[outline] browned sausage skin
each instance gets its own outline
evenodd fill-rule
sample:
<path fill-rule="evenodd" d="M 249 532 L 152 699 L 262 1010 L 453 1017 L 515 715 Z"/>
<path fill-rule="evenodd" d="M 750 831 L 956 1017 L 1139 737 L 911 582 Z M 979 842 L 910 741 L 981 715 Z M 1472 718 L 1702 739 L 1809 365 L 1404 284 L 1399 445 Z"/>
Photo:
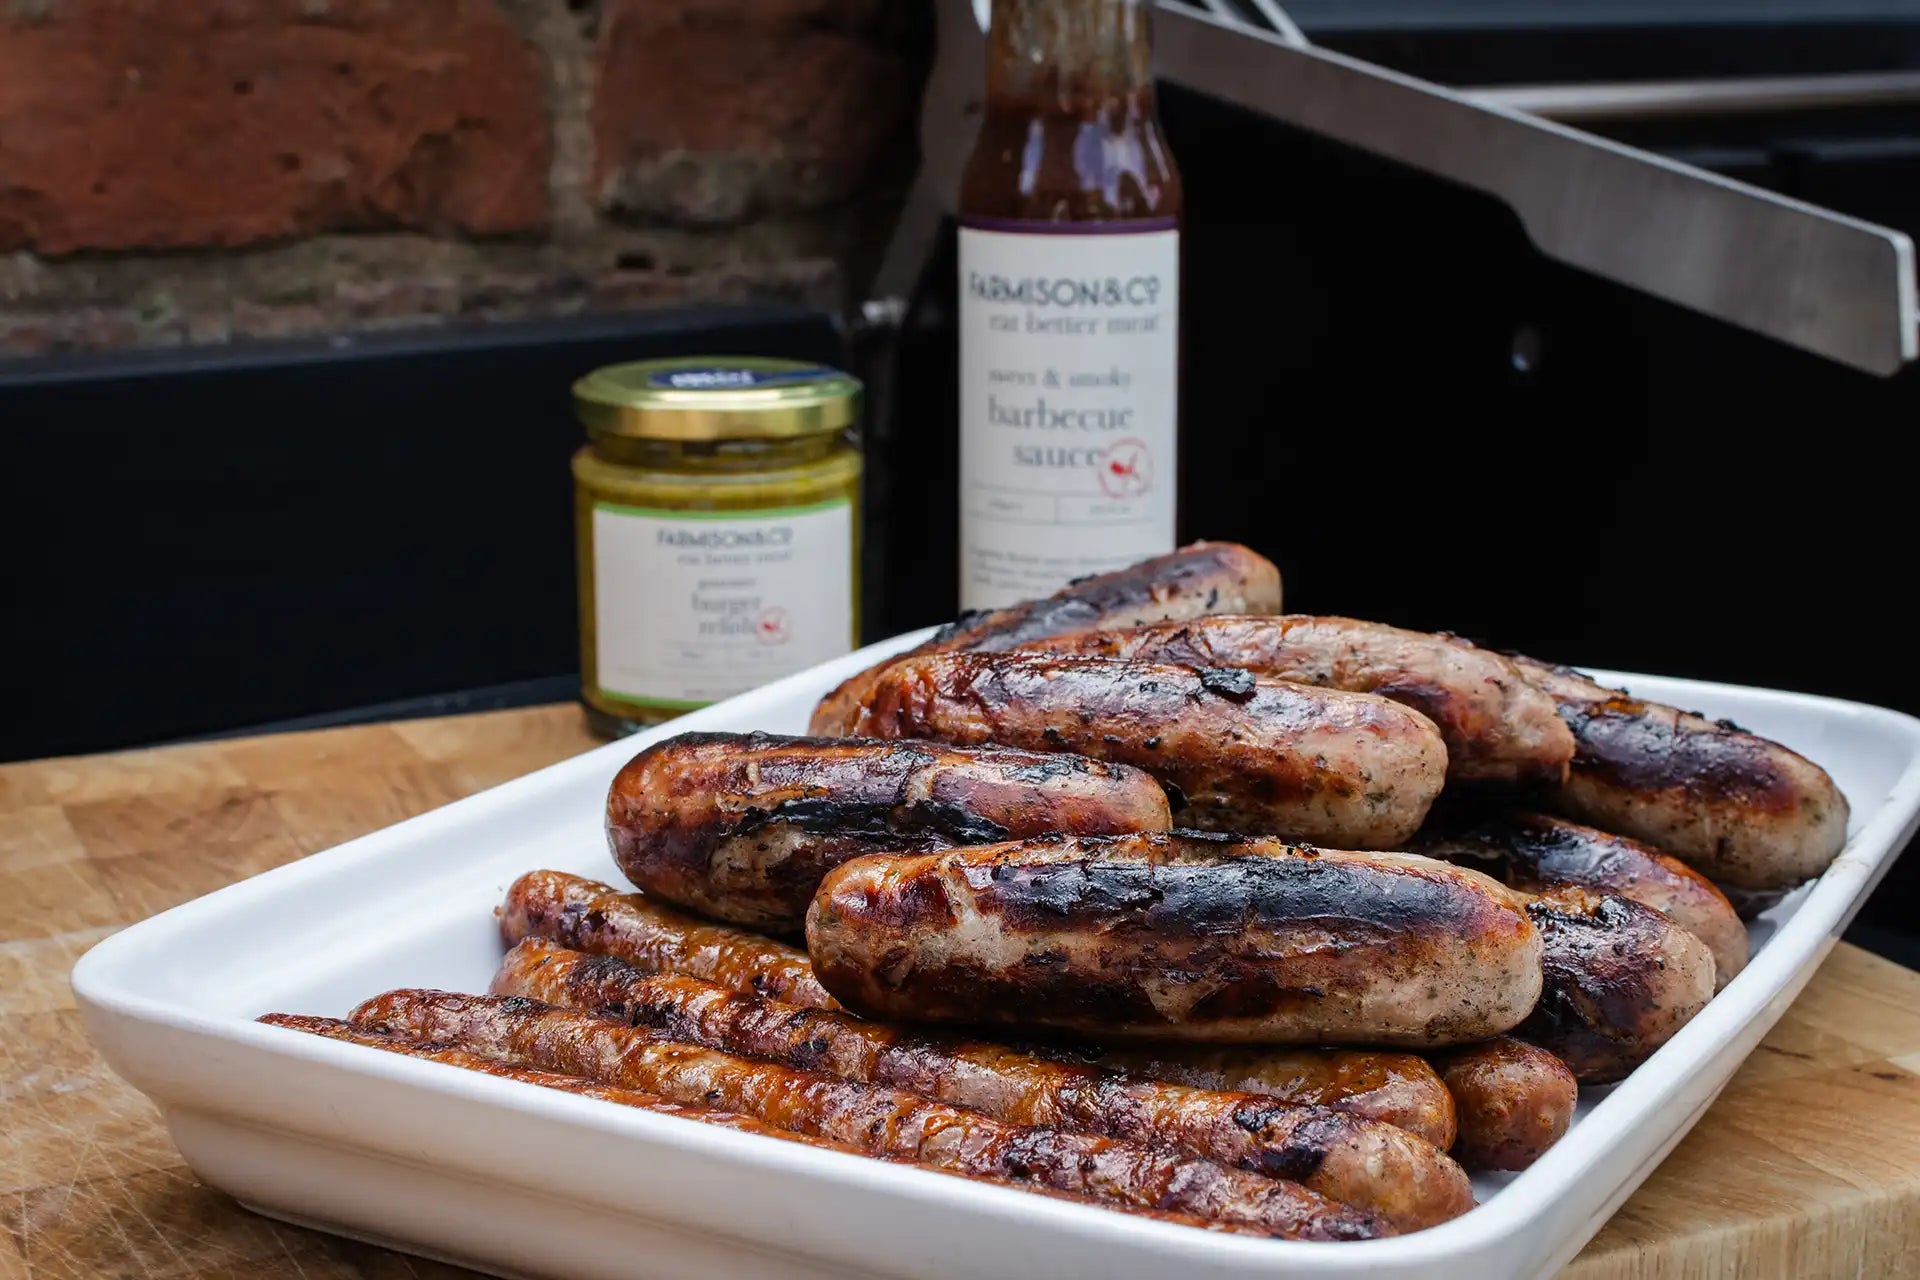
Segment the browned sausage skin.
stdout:
<path fill-rule="evenodd" d="M 501 914 L 502 935 L 509 947 L 526 937 L 541 937 L 579 951 L 614 956 L 651 972 L 673 972 L 717 983 L 730 989 L 813 1008 L 840 1007 L 817 982 L 806 953 L 754 933 L 698 920 L 636 894 L 622 893 L 606 884 L 561 872 L 544 870 L 526 873 L 509 888 Z"/>
<path fill-rule="evenodd" d="M 870 857 L 845 864 L 824 881 L 808 917 L 808 944 L 818 978 L 849 1010 L 879 1018 L 1057 1030 L 1097 1037 L 1253 1043 L 1356 1043 L 1427 1046 L 1474 1041 L 1507 1031 L 1527 1015 L 1541 991 L 1540 939 L 1510 892 L 1478 873 L 1424 858 L 1303 849 L 1267 839 L 1177 833 L 1098 838 L 1055 837 L 927 855 Z"/>
<path fill-rule="evenodd" d="M 589 879 L 553 871 L 535 871 L 522 877 L 510 888 L 502 915 L 502 932 L 509 947 L 528 937 L 544 938 L 574 950 L 620 958 L 649 973 L 675 973 L 706 980 L 739 994 L 760 996 L 808 1008 L 840 1008 L 818 983 L 806 953 L 741 929 L 703 922 Z M 1163 1045 L 1148 1049 L 1095 1051 L 1036 1046 L 1036 1051 L 1203 1088 L 1263 1094 L 1296 1104 L 1322 1105 L 1402 1127 L 1446 1149 L 1454 1139 L 1454 1111 L 1451 1096 L 1426 1060 L 1410 1054 L 1348 1049 L 1224 1048 Z"/>
<path fill-rule="evenodd" d="M 1224 615 L 1029 643 L 1028 649 L 1213 668 L 1232 668 L 1331 689 L 1376 694 L 1411 707 L 1434 722 L 1446 743 L 1449 782 L 1527 783 L 1564 781 L 1575 743 L 1550 697 L 1528 683 L 1507 659 L 1489 651 L 1464 647 L 1444 637 L 1340 617 Z"/>
<path fill-rule="evenodd" d="M 1706 944 L 1714 956 L 1717 990 L 1743 969 L 1749 957 L 1749 937 L 1727 896 L 1698 872 L 1642 843 L 1565 820 L 1536 814 L 1512 814 L 1483 822 L 1461 831 L 1422 839 L 1414 848 L 1418 852 L 1480 869 L 1518 890 L 1531 893 L 1554 887 L 1577 887 L 1616 894 L 1662 912 Z"/>
<path fill-rule="evenodd" d="M 1143 1142 L 1166 1142 L 1198 1157 L 1300 1183 L 1333 1199 L 1379 1214 L 1403 1231 L 1433 1225 L 1472 1208 L 1472 1188 L 1463 1171 L 1433 1145 L 1398 1128 L 1321 1107 L 1293 1106 L 1251 1094 L 1214 1092 L 1053 1061 L 987 1042 L 915 1035 L 857 1018 L 744 997 L 689 978 L 647 975 L 612 958 L 587 956 L 535 940 L 510 951 L 493 985 L 494 994 L 520 995 L 575 1009 L 605 1012 L 678 1040 L 862 1083 L 890 1086 L 1022 1125 L 1039 1125 Z"/>
<path fill-rule="evenodd" d="M 610 850 L 624 874 L 646 893 L 716 918 L 784 935 L 798 933 L 815 887 L 828 870 L 853 857 L 872 852 L 939 849 L 1059 831 L 1098 834 L 1169 828 L 1167 795 L 1150 775 L 1125 765 L 993 746 L 963 747 L 927 742 L 800 738 L 756 733 L 694 733 L 663 740 L 638 753 L 616 776 L 608 792 L 606 820 Z"/>
<path fill-rule="evenodd" d="M 1584 1085 L 1621 1080 L 1669 1039 L 1707 1004 L 1714 991 L 1713 958 L 1705 944 L 1661 913 L 1619 896 L 1559 887 L 1530 900 L 1525 909 L 1544 940 L 1544 983 L 1538 1006 L 1515 1033 L 1561 1057 Z"/>
<path fill-rule="evenodd" d="M 1456 1138 L 1455 1102 L 1433 1066 L 1417 1055 L 1370 1049 L 1163 1045 L 1091 1048 L 1050 1046 L 1036 1050 L 1063 1059 L 1210 1090 L 1257 1094 L 1296 1105 L 1324 1106 L 1394 1125 L 1420 1136 L 1445 1151 Z"/>
<path fill-rule="evenodd" d="M 1444 783 L 1446 752 L 1436 728 L 1421 715 L 1383 698 L 1307 687 L 1233 671 L 1034 653 L 933 655 L 899 662 L 878 676 L 855 727 L 863 735 L 887 738 L 931 738 L 969 746 L 995 742 L 1029 749 L 1067 751 L 1145 769 L 1174 791 L 1175 820 L 1184 826 L 1278 835 L 1352 848 L 1393 848 L 1414 833 Z"/>
<path fill-rule="evenodd" d="M 1118 571 L 1081 579 L 1049 597 L 994 610 L 967 614 L 942 629 L 912 652 L 918 654 L 969 650 L 998 651 L 1040 638 L 1219 613 L 1277 613 L 1281 602 L 1280 574 L 1274 564 L 1240 544 L 1202 541 Z M 851 678 L 823 698 L 812 719 L 811 732 L 830 736 L 848 733 L 877 673 L 905 654 L 889 658 Z"/>
<path fill-rule="evenodd" d="M 1462 1165 L 1473 1170 L 1516 1171 L 1529 1167 L 1569 1130 L 1578 1100 L 1578 1084 L 1570 1068 L 1551 1053 L 1513 1037 L 1505 1037 L 1442 1052 L 1434 1058 L 1456 1103 L 1460 1130 L 1452 1152 Z"/>
<path fill-rule="evenodd" d="M 1738 890 L 1762 894 L 1783 891 L 1822 873 L 1845 845 L 1849 804 L 1826 771 L 1789 749 L 1722 721 L 1635 698 L 1601 685 L 1579 671 L 1514 656 L 1522 675 L 1553 697 L 1578 746 L 1567 782 L 1548 791 L 1548 806 L 1573 819 L 1646 842 L 1682 860 L 1712 880 Z"/>
<path fill-rule="evenodd" d="M 339 1041 L 426 1060 L 722 1128 L 857 1155 L 866 1154 L 848 1145 L 782 1129 L 735 1113 L 673 1103 L 653 1094 L 598 1084 L 577 1077 L 538 1070 L 479 1056 L 444 1044 L 360 1029 L 340 1019 L 269 1013 L 258 1020 L 263 1023 Z M 1194 1216 L 1143 1209 L 1108 1202 L 1098 1207 L 1197 1229 L 1246 1234 L 1265 1234 L 1236 1224 L 1211 1221 Z M 1030 1185 L 1018 1186 L 1004 1178 L 963 1174 L 975 1180 L 1087 1204 L 1099 1203 L 1087 1197 L 1052 1191 Z"/>
<path fill-rule="evenodd" d="M 1138 1208 L 1191 1214 L 1295 1239 L 1350 1240 L 1392 1234 L 1392 1228 L 1379 1218 L 1332 1202 L 1296 1184 L 1181 1156 L 1167 1149 L 1051 1129 L 1014 1126 L 905 1092 L 846 1081 L 661 1038 L 600 1015 L 557 1009 L 528 998 L 473 996 L 403 989 L 368 1000 L 350 1015 L 354 1026 L 445 1042 L 475 1054 L 666 1096 L 670 1101 L 731 1109 L 790 1131 L 843 1143 L 866 1154 L 918 1163 L 951 1172 L 995 1177 Z"/>
<path fill-rule="evenodd" d="M 839 1144 L 774 1127 L 737 1113 L 671 1102 L 655 1094 L 598 1084 L 575 1076 L 535 1069 L 487 1058 L 441 1042 L 410 1039 L 391 1032 L 384 1033 L 355 1027 L 352 1023 L 338 1019 L 275 1013 L 259 1017 L 258 1022 L 338 1041 L 355 1044 L 627 1106 L 782 1140 L 851 1151 Z"/>

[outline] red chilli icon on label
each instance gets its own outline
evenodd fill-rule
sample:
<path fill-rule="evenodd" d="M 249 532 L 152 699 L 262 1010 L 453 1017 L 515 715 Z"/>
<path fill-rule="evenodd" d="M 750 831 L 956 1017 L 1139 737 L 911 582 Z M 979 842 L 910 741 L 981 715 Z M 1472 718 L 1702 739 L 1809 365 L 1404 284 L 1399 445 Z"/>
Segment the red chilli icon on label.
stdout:
<path fill-rule="evenodd" d="M 1152 458 L 1146 443 L 1136 438 L 1125 438 L 1114 442 L 1101 452 L 1096 461 L 1096 470 L 1102 491 L 1110 498 L 1127 499 L 1144 497 L 1150 490 L 1152 481 Z"/>
<path fill-rule="evenodd" d="M 762 645 L 783 645 L 789 641 L 791 634 L 791 621 L 787 610 L 779 606 L 770 606 L 760 612 L 755 621 L 755 637 Z"/>

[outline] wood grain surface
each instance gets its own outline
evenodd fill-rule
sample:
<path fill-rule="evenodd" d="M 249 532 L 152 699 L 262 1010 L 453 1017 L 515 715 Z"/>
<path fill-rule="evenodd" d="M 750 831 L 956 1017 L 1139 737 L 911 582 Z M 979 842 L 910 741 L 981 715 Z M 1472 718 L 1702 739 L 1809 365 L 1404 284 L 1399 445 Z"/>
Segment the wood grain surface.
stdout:
<path fill-rule="evenodd" d="M 0 766 L 0 1279 L 231 1277 L 253 1280 L 467 1276 L 467 1272 L 257 1218 L 197 1182 L 181 1161 L 151 1105 L 107 1070 L 82 1034 L 66 977 L 77 956 L 119 927 L 226 884 L 503 781 L 593 745 L 575 707 L 552 707 Z M 1920 1277 L 1920 976 L 1843 944 L 1695 1129 L 1564 1274 L 1570 1280 L 1818 1280 Z"/>

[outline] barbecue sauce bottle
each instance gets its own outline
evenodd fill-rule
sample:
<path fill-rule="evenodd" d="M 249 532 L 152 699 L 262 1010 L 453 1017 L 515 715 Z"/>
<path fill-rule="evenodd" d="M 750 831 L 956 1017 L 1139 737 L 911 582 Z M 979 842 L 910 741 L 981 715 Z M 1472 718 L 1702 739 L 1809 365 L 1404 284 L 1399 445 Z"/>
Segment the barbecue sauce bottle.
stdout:
<path fill-rule="evenodd" d="M 961 180 L 959 243 L 961 606 L 991 608 L 1051 593 L 1073 578 L 1119 568 L 1174 548 L 1175 535 L 1180 179 L 1158 120 L 1150 65 L 1152 0 L 993 0 L 987 43 L 987 85 L 981 127 Z"/>

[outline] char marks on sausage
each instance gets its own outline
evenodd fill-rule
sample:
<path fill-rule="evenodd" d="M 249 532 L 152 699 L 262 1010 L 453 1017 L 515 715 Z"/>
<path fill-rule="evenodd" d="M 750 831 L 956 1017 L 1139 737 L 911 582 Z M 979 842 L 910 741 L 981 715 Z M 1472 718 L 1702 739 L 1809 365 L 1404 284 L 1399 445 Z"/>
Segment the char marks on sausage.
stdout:
<path fill-rule="evenodd" d="M 528 996 L 581 1011 L 604 1011 L 678 1040 L 869 1084 L 885 1085 L 981 1112 L 1010 1123 L 1053 1127 L 1143 1142 L 1166 1142 L 1198 1157 L 1301 1183 L 1336 1200 L 1377 1213 L 1401 1229 L 1417 1229 L 1458 1215 L 1472 1206 L 1471 1186 L 1461 1170 L 1433 1145 L 1399 1128 L 1320 1106 L 1289 1105 L 1260 1095 L 1210 1091 L 1052 1060 L 987 1042 L 919 1035 L 855 1018 L 740 996 L 689 978 L 647 975 L 614 959 L 570 952 L 541 941 L 528 941 L 509 953 L 494 984 L 495 994 Z"/>
<path fill-rule="evenodd" d="M 1289 682 L 1166 664 L 1033 653 L 931 655 L 895 663 L 876 679 L 854 728 L 863 735 L 888 738 L 930 738 L 962 745 L 996 743 L 1036 750 L 1072 752 L 1143 769 L 1164 782 L 1173 798 L 1175 820 L 1188 827 L 1270 834 L 1351 848 L 1393 848 L 1415 832 L 1444 783 L 1447 751 L 1433 723 L 1406 707 L 1372 695 L 1315 689 Z"/>
<path fill-rule="evenodd" d="M 920 1164 L 947 1172 L 987 1176 L 1146 1210 L 1184 1213 L 1294 1239 L 1352 1240 L 1392 1234 L 1392 1227 L 1376 1217 L 1329 1201 L 1297 1184 L 1182 1156 L 1168 1149 L 1048 1128 L 1015 1126 L 895 1089 L 856 1083 L 662 1038 L 601 1015 L 555 1008 L 525 997 L 488 997 L 403 989 L 376 997 L 357 1008 L 349 1019 L 359 1028 L 443 1041 L 483 1056 L 655 1093 L 679 1103 L 731 1109 L 790 1131 L 843 1143 L 866 1154 Z"/>
<path fill-rule="evenodd" d="M 967 650 L 1000 651 L 1041 638 L 1220 613 L 1277 613 L 1281 603 L 1281 578 L 1274 564 L 1240 544 L 1202 541 L 1123 569 L 1078 580 L 1051 596 L 995 610 L 972 612 L 949 624 L 908 655 L 895 655 L 850 678 L 822 699 L 810 725 L 814 734 L 840 735 L 848 732 L 878 673 L 902 656 Z"/>
<path fill-rule="evenodd" d="M 1166 794 L 1150 775 L 1135 769 L 1064 754 L 924 742 L 802 738 L 755 733 L 697 733 L 668 738 L 641 751 L 618 773 L 609 791 L 606 822 L 611 851 L 622 871 L 643 891 L 713 917 L 782 934 L 798 933 L 814 889 L 828 870 L 853 857 L 877 851 L 933 850 L 1057 831 L 1097 834 L 1165 829 L 1170 825 Z"/>
<path fill-rule="evenodd" d="M 1414 846 L 1418 852 L 1481 869 L 1515 889 L 1532 894 L 1555 887 L 1574 887 L 1619 895 L 1663 913 L 1705 943 L 1714 956 L 1717 987 L 1722 987 L 1744 968 L 1749 954 L 1749 935 L 1725 893 L 1683 863 L 1637 841 L 1559 818 L 1522 813 L 1497 816 L 1454 833 L 1425 836 Z"/>
<path fill-rule="evenodd" d="M 1484 1039 L 1524 1019 L 1540 992 L 1540 941 L 1511 894 L 1481 874 L 1419 857 L 1302 849 L 1273 840 L 1176 833 L 1102 838 L 1048 838 L 928 855 L 866 858 L 846 864 L 825 880 L 808 917 L 809 949 L 822 983 L 848 1007 L 872 1017 L 1056 1029 L 1094 1036 L 1233 1042 L 1437 1045 Z"/>
<path fill-rule="evenodd" d="M 1452 643 L 1450 638 L 1341 617 L 1216 615 L 1203 618 L 1030 642 L 1027 649 L 1213 668 L 1233 668 L 1335 690 L 1375 694 L 1413 708 L 1436 723 L 1448 750 L 1448 779 L 1453 782 L 1521 784 L 1564 781 L 1574 750 L 1573 736 L 1559 718 L 1553 700 L 1527 682 L 1505 656 Z"/>
<path fill-rule="evenodd" d="M 1788 748 L 1723 721 L 1636 698 L 1602 686 L 1580 672 L 1515 655 L 1514 662 L 1526 678 L 1554 698 L 1577 746 L 1567 782 L 1546 792 L 1546 805 L 1569 818 L 1645 842 L 1683 861 L 1717 883 L 1752 894 L 1777 893 L 1821 874 L 1845 844 L 1849 804 L 1826 771 Z"/>
<path fill-rule="evenodd" d="M 1543 938 L 1543 989 L 1537 1006 L 1515 1034 L 1548 1050 L 1564 1061 L 1583 1085 L 1621 1080 L 1703 1009 L 1714 992 L 1714 964 L 1706 945 L 1660 912 L 1616 895 L 1560 887 L 1530 900 L 1525 909 Z"/>

